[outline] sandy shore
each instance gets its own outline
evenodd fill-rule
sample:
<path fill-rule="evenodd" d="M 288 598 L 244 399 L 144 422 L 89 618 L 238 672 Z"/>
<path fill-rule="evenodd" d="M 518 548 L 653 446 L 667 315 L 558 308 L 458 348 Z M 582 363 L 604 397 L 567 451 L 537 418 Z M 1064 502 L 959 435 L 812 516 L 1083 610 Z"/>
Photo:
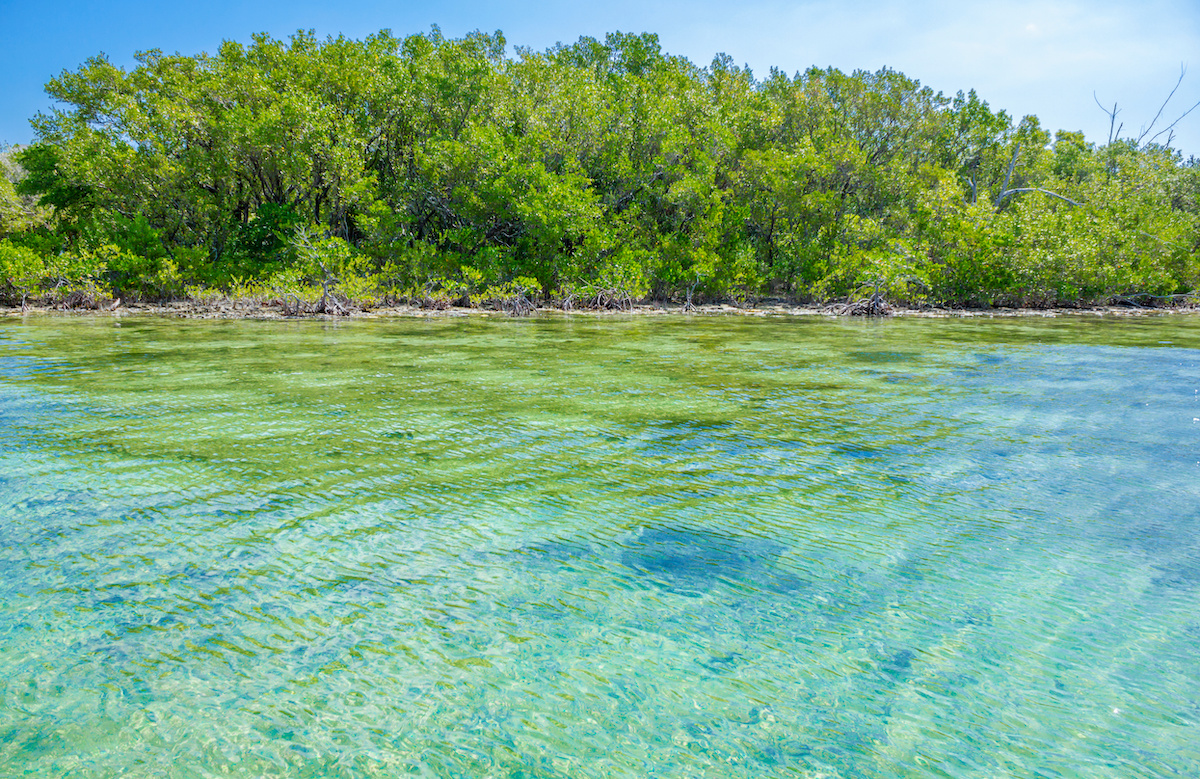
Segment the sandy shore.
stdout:
<path fill-rule="evenodd" d="M 451 317 L 509 317 L 503 312 L 489 309 L 454 307 L 443 309 L 430 309 L 413 306 L 394 306 L 353 309 L 347 314 L 338 316 L 326 314 L 288 314 L 280 304 L 225 300 L 218 302 L 177 301 L 159 304 L 109 304 L 98 309 L 70 309 L 42 306 L 0 306 L 0 317 L 49 316 L 115 318 L 134 316 L 153 316 L 191 319 L 320 320 Z M 707 304 L 686 308 L 681 303 L 659 303 L 635 304 L 631 309 L 617 310 L 574 309 L 567 311 L 553 307 L 536 308 L 535 316 L 573 316 L 598 317 L 621 316 L 748 316 L 768 317 L 785 316 L 838 318 L 837 306 L 799 306 L 777 301 L 766 301 L 742 307 L 726 304 Z M 941 318 L 956 317 L 1054 317 L 1109 316 L 1113 317 L 1187 315 L 1200 314 L 1198 307 L 1144 308 L 1124 306 L 1038 309 L 1020 308 L 960 309 L 932 308 L 896 308 L 891 316 L 898 317 Z"/>

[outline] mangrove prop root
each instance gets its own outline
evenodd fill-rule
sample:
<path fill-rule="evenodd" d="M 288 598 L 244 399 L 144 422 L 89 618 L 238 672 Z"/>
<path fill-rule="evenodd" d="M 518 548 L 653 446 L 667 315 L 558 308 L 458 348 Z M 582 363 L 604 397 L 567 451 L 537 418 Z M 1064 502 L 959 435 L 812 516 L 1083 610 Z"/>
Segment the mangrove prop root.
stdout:
<path fill-rule="evenodd" d="M 834 308 L 834 313 L 839 316 L 857 316 L 880 317 L 890 316 L 893 312 L 892 308 L 886 301 L 881 294 L 875 293 L 868 297 L 838 306 Z"/>
<path fill-rule="evenodd" d="M 501 309 L 510 316 L 517 317 L 523 317 L 531 314 L 536 310 L 536 306 L 523 291 L 520 293 L 501 299 L 500 303 Z"/>
<path fill-rule="evenodd" d="M 1200 303 L 1200 296 L 1195 292 L 1177 294 L 1157 295 L 1141 292 L 1136 292 L 1122 295 L 1115 295 L 1110 298 L 1110 304 L 1142 308 L 1156 308 Z"/>

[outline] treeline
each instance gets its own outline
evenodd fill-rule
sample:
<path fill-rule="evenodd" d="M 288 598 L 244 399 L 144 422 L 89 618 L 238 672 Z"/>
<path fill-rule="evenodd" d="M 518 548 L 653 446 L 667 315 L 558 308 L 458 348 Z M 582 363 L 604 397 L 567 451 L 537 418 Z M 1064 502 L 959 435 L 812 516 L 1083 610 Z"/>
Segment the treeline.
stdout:
<path fill-rule="evenodd" d="M 586 305 L 645 298 L 740 299 L 770 296 L 822 302 L 878 287 L 894 302 L 964 305 L 1055 305 L 1166 298 L 1200 289 L 1200 163 L 1165 146 L 1118 138 L 1096 145 L 1075 132 L 1048 133 L 1032 115 L 1017 121 L 970 93 L 948 98 L 893 70 L 844 72 L 816 68 L 791 76 L 774 69 L 761 80 L 721 55 L 705 68 L 663 52 L 655 35 L 612 34 L 538 52 L 520 48 L 510 55 L 500 33 L 446 39 L 435 30 L 401 39 L 385 31 L 361 41 L 299 33 L 284 42 L 261 34 L 248 46 L 226 41 L 214 55 L 183 56 L 143 51 L 130 71 L 97 57 L 46 85 L 60 108 L 33 120 L 37 141 L 0 158 L 0 296 L 13 300 L 74 294 L 169 298 L 221 289 L 308 300 L 332 294 L 343 299 L 485 302 L 521 297 Z"/>

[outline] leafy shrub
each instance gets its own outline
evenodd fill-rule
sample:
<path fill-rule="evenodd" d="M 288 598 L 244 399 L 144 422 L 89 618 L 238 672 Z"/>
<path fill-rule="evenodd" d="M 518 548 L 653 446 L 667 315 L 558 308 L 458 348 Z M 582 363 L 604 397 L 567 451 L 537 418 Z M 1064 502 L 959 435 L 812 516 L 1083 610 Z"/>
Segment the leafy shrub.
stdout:
<path fill-rule="evenodd" d="M 49 273 L 44 259 L 33 251 L 25 247 L 15 245 L 6 240 L 0 242 L 0 290 L 9 301 L 23 304 L 29 296 L 39 291 L 43 281 Z"/>

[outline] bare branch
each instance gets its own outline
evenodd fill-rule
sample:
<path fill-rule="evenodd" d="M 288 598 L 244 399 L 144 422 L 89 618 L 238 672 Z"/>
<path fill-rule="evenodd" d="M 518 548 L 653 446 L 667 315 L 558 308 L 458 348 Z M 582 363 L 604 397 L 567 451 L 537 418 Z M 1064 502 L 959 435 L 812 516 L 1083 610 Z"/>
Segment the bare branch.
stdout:
<path fill-rule="evenodd" d="M 1017 162 L 1022 142 L 1018 142 L 1015 148 L 1006 172 L 1004 183 L 1001 189 L 1001 194 L 995 203 L 998 208 L 1000 203 L 1009 191 L 1009 185 L 1013 171 Z"/>
<path fill-rule="evenodd" d="M 1141 146 L 1143 140 L 1161 117 L 1163 112 L 1181 84 L 1186 74 L 1186 65 L 1181 64 L 1181 72 L 1177 82 L 1164 101 L 1155 116 L 1147 127 L 1141 133 L 1137 138 L 1136 145 Z"/>
<path fill-rule="evenodd" d="M 1168 139 L 1165 145 L 1169 148 L 1174 138 L 1174 128 L 1186 117 L 1200 107 L 1200 101 L 1198 101 L 1180 115 L 1169 125 L 1150 136 L 1150 133 L 1161 118 L 1167 106 L 1180 87 L 1187 73 L 1187 68 L 1185 64 L 1181 64 L 1181 71 L 1176 83 L 1161 105 L 1151 122 L 1141 132 L 1136 139 L 1135 145 L 1144 149 L 1143 142 L 1147 145 L 1153 143 L 1160 137 L 1167 135 Z M 1114 103 L 1112 109 L 1105 108 L 1100 102 L 1095 91 L 1092 96 L 1097 105 L 1110 119 L 1110 128 L 1108 140 L 1108 145 L 1112 144 L 1115 140 L 1119 140 L 1124 124 L 1117 124 L 1117 117 L 1119 113 L 1118 104 Z"/>
<path fill-rule="evenodd" d="M 1099 101 L 1094 91 L 1094 99 L 1100 110 L 1110 117 L 1110 129 L 1108 139 L 1108 145 L 1111 145 L 1114 139 L 1114 128 L 1116 125 L 1116 118 L 1119 112 L 1117 103 L 1116 102 L 1111 110 L 1104 107 Z M 1120 128 L 1117 128 L 1116 133 L 1119 137 Z"/>
<path fill-rule="evenodd" d="M 1153 142 L 1158 137 L 1169 130 L 1173 139 L 1173 130 L 1178 123 L 1197 108 L 1200 107 L 1200 101 L 1199 101 L 1182 114 L 1171 124 L 1158 133 L 1151 137 L 1149 142 Z M 1169 139 L 1166 145 L 1169 146 L 1171 141 Z"/>
<path fill-rule="evenodd" d="M 997 201 L 997 205 L 1010 195 L 1015 193 L 1026 192 L 1040 192 L 1047 195 L 1064 201 L 1075 206 L 1081 206 L 1082 204 L 1069 198 L 1045 189 L 1034 187 L 1021 187 L 1006 190 L 1001 194 Z"/>

